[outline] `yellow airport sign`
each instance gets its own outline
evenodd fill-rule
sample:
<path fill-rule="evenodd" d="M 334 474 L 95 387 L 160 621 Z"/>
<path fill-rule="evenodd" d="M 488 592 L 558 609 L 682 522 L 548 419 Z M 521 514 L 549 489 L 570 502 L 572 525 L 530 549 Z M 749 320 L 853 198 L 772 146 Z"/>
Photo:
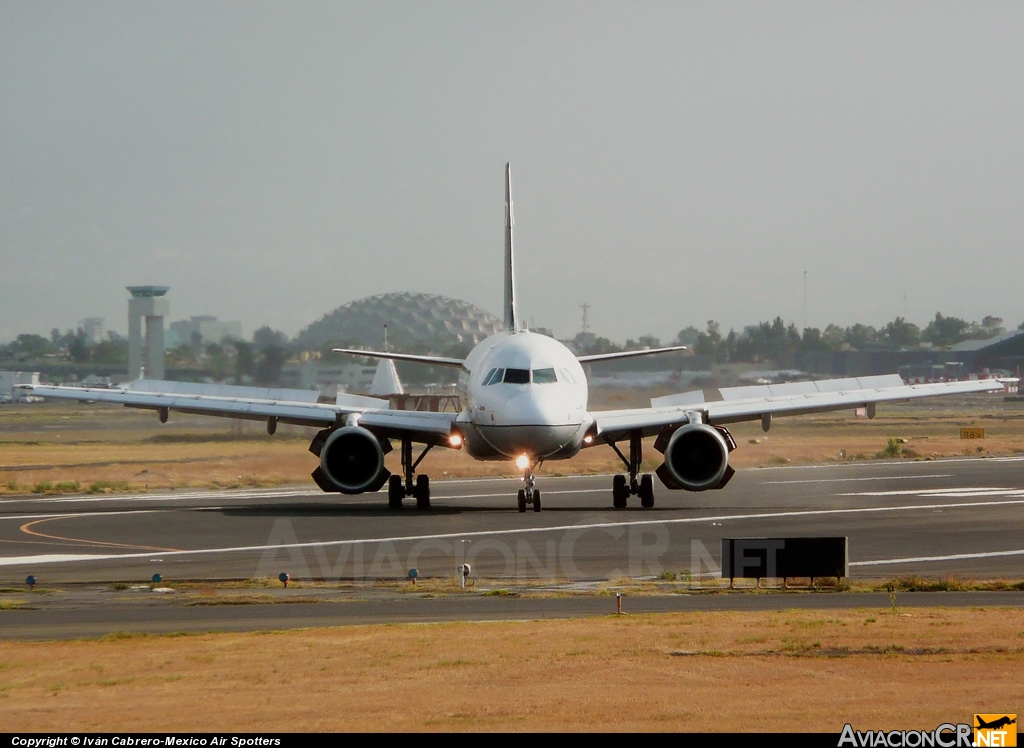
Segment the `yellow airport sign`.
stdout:
<path fill-rule="evenodd" d="M 985 429 L 983 428 L 970 427 L 960 428 L 960 439 L 985 439 Z"/>

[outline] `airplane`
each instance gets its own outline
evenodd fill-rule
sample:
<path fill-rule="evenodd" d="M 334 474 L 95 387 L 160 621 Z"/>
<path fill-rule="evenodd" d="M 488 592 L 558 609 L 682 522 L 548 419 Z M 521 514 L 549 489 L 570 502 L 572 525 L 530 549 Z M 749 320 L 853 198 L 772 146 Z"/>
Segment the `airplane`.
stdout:
<path fill-rule="evenodd" d="M 1017 722 L 1016 718 L 1012 719 L 1007 716 L 1003 716 L 989 723 L 985 722 L 981 717 L 976 715 L 977 722 L 976 729 L 988 729 L 997 730 Z"/>
<path fill-rule="evenodd" d="M 320 403 L 318 391 L 186 383 L 139 379 L 123 388 L 107 389 L 38 385 L 22 385 L 43 397 L 120 403 L 128 407 L 156 410 L 162 423 L 171 411 L 265 421 L 271 435 L 279 423 L 319 427 L 309 449 L 320 461 L 311 478 L 324 491 L 353 495 L 379 491 L 386 483 L 389 507 L 399 511 L 410 496 L 419 509 L 430 509 L 430 477 L 416 470 L 433 447 L 464 448 L 474 459 L 513 461 L 524 483 L 517 493 L 518 512 L 543 509 L 534 471 L 545 461 L 570 459 L 584 449 L 604 443 L 621 459 L 626 471 L 612 477 L 612 506 L 625 509 L 630 496 L 637 496 L 642 509 L 655 506 L 653 476 L 641 471 L 644 437 L 657 436 L 653 447 L 665 457 L 655 474 L 666 489 L 696 491 L 722 489 L 734 474 L 728 455 L 737 447 L 727 425 L 757 419 L 767 432 L 776 416 L 862 408 L 873 419 L 877 403 L 922 397 L 999 390 L 1003 385 L 994 379 L 906 385 L 898 374 L 723 388 L 716 400 L 707 400 L 701 390 L 651 399 L 651 407 L 598 411 L 588 409 L 587 363 L 683 350 L 683 346 L 578 356 L 552 337 L 528 330 L 516 309 L 511 172 L 505 167 L 504 330 L 481 341 L 464 359 L 381 351 L 334 348 L 339 353 L 458 368 L 461 412 L 425 412 L 391 409 L 387 400 L 339 393 L 334 403 Z M 393 441 L 400 446 L 401 475 L 393 475 L 385 466 L 385 455 L 394 448 Z M 415 456 L 413 444 L 423 445 Z"/>

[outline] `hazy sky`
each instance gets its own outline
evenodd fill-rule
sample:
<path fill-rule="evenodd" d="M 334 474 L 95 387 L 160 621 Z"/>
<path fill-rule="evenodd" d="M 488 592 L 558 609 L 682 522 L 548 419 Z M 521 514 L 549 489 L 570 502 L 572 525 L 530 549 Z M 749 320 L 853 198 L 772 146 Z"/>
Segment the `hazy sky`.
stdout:
<path fill-rule="evenodd" d="M 340 304 L 372 294 L 406 289 L 466 299 L 501 316 L 504 163 L 512 162 L 520 311 L 565 338 L 580 330 L 582 302 L 589 302 L 592 331 L 619 340 L 648 333 L 670 340 L 680 328 L 715 318 L 727 329 L 779 316 L 804 327 L 804 272 L 807 278 L 806 324 L 883 324 L 900 314 L 923 326 L 937 312 L 976 320 L 993 313 L 1015 328 L 1024 318 L 1024 3 L 628 2 L 0 2 L 0 337 L 74 327 L 84 316 L 105 316 L 108 328 L 126 332 L 127 284 L 169 284 L 172 320 L 203 313 L 241 321 L 247 334 L 263 323 L 292 334 Z"/>

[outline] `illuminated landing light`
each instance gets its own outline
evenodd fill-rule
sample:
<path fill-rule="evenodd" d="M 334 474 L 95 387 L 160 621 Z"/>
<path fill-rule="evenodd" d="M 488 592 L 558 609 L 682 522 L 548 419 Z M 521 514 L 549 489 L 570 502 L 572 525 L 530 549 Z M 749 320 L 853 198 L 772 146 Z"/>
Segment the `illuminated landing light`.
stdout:
<path fill-rule="evenodd" d="M 461 447 L 463 443 L 463 436 L 458 433 L 452 433 L 449 437 L 448 441 L 450 446 L 457 449 Z"/>
<path fill-rule="evenodd" d="M 593 435 L 589 435 L 584 436 L 583 441 L 584 443 L 589 445 L 589 444 L 593 443 L 594 439 Z"/>
<path fill-rule="evenodd" d="M 516 458 L 515 463 L 518 468 L 522 470 L 525 470 L 529 468 L 531 464 L 531 461 L 528 455 L 523 454 Z"/>

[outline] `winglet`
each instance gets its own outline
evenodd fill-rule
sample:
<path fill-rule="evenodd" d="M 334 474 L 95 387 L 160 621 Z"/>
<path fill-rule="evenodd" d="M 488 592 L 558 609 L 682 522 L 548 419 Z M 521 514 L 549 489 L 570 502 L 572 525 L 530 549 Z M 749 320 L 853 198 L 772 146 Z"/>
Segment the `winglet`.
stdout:
<path fill-rule="evenodd" d="M 514 331 L 518 329 L 515 304 L 513 258 L 513 238 L 512 234 L 514 221 L 511 194 L 511 187 L 510 164 L 506 163 L 505 195 L 506 218 L 505 227 L 505 266 L 504 289 L 504 328 L 509 331 Z"/>

